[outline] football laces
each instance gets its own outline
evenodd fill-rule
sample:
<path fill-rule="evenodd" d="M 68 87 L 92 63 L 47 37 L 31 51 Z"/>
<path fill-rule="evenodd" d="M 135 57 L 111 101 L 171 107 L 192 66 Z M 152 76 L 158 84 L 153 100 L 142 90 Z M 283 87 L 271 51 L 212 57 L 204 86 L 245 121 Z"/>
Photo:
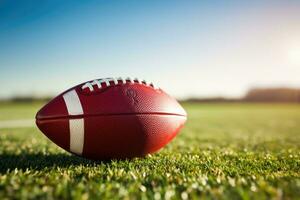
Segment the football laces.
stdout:
<path fill-rule="evenodd" d="M 102 89 L 104 84 L 108 87 L 115 85 L 120 85 L 129 83 L 134 84 L 140 84 L 145 85 L 151 87 L 155 89 L 159 89 L 158 87 L 151 82 L 148 82 L 144 80 L 141 80 L 137 78 L 132 79 L 128 77 L 126 78 L 118 77 L 120 78 L 110 78 L 96 79 L 92 81 L 87 82 L 81 87 L 83 90 L 87 88 L 92 92 L 96 86 L 98 89 Z"/>

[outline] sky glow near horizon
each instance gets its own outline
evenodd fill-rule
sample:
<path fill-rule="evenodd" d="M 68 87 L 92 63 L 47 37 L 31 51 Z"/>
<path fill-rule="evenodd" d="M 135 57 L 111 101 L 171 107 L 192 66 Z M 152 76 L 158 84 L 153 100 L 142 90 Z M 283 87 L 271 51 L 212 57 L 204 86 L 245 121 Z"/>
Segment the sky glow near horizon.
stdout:
<path fill-rule="evenodd" d="M 146 1 L 54 1 L 6 1 L 0 2 L 0 81 L 1 87 L 0 98 L 5 98 L 16 95 L 55 95 L 79 83 L 96 78 L 115 77 L 137 77 L 152 81 L 169 93 L 178 98 L 219 96 L 238 97 L 244 94 L 247 89 L 258 86 L 265 87 L 300 87 L 300 1 Z"/>

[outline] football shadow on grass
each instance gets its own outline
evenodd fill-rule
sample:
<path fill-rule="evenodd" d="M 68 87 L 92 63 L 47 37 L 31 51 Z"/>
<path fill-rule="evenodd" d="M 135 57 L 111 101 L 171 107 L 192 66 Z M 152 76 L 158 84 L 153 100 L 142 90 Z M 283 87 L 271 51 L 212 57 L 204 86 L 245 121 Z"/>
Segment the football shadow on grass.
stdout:
<path fill-rule="evenodd" d="M 40 153 L 34 153 L 12 154 L 7 154 L 3 153 L 5 154 L 0 154 L 0 173 L 6 173 L 12 171 L 16 169 L 25 171 L 26 169 L 33 170 L 44 170 L 56 168 L 67 168 L 73 166 L 93 166 L 101 164 L 109 164 L 113 161 L 109 160 L 98 161 L 88 160 L 74 155 L 62 154 L 64 153 L 52 154 L 47 155 Z"/>

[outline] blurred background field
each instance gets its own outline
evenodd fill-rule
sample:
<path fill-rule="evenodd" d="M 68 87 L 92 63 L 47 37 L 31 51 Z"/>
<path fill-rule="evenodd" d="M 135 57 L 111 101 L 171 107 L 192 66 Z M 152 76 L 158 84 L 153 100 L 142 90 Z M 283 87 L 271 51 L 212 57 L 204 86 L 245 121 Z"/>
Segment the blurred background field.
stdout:
<path fill-rule="evenodd" d="M 136 199 L 144 198 L 153 199 L 186 199 L 202 197 L 216 198 L 241 199 L 257 198 L 262 199 L 297 199 L 300 195 L 300 108 L 299 104 L 228 103 L 182 103 L 188 114 L 188 122 L 182 132 L 165 148 L 156 154 L 142 158 L 120 161 L 93 162 L 70 155 L 53 144 L 34 127 L 20 128 L 0 128 L 0 199 L 23 198 L 46 198 L 50 199 L 65 198 L 85 199 L 89 198 Z M 32 119 L 38 108 L 42 106 L 43 102 L 37 103 L 10 103 L 0 104 L 0 111 L 1 121 L 6 120 Z"/>

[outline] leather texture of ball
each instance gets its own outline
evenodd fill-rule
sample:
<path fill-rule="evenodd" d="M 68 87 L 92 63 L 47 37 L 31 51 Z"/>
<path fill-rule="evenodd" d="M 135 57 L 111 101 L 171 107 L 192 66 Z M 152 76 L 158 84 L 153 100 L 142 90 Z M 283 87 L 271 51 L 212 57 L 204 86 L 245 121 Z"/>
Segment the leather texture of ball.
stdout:
<path fill-rule="evenodd" d="M 151 83 L 136 79 L 106 78 L 91 81 L 78 85 L 70 89 L 54 98 L 39 111 L 36 116 L 36 123 L 39 129 L 52 141 L 62 148 L 74 154 L 87 158 L 97 160 L 118 158 L 116 159 L 139 157 L 158 151 L 173 139 L 184 125 L 187 115 L 185 111 L 176 100 L 168 95 L 162 90 Z"/>

